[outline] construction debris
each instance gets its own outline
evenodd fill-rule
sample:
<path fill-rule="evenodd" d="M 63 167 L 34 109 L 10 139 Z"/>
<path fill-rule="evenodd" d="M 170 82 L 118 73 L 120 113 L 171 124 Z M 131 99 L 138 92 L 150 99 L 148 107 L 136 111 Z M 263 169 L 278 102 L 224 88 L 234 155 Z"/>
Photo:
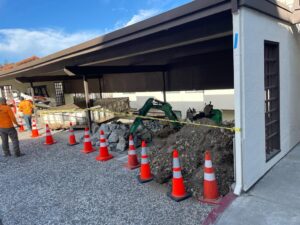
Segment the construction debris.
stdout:
<path fill-rule="evenodd" d="M 69 129 L 71 121 L 75 128 L 84 128 L 87 124 L 86 113 L 85 109 L 86 109 L 85 101 L 79 101 L 74 104 L 68 104 L 56 107 L 51 107 L 51 108 L 40 111 L 41 121 L 45 124 L 49 124 L 50 129 Z M 105 99 L 98 99 L 94 100 L 93 107 L 91 107 L 91 120 L 96 123 L 104 123 L 118 119 L 115 113 L 126 113 L 130 110 L 129 103 L 129 98 L 107 98 Z"/>
<path fill-rule="evenodd" d="M 114 151 L 121 152 L 125 151 L 128 149 L 128 145 L 127 141 L 129 137 L 129 125 L 118 122 L 112 122 L 108 124 L 103 124 L 100 126 L 96 125 L 98 124 L 93 124 L 92 129 L 93 133 L 92 140 L 93 145 L 98 146 L 100 146 L 100 136 L 99 134 L 100 130 L 103 130 L 106 137 L 106 138 L 110 151 Z"/>
<path fill-rule="evenodd" d="M 202 196 L 203 188 L 203 173 L 204 155 L 205 151 L 209 149 L 212 155 L 212 161 L 215 168 L 216 177 L 218 182 L 220 194 L 224 195 L 229 192 L 231 184 L 233 183 L 234 176 L 233 163 L 233 143 L 234 133 L 228 130 L 211 128 L 202 126 L 184 126 L 181 130 L 176 133 L 170 135 L 166 138 L 155 137 L 150 148 L 149 155 L 152 172 L 156 181 L 160 183 L 168 183 L 172 177 L 172 155 L 173 149 L 177 149 L 179 152 L 180 161 L 182 166 L 182 173 L 185 180 L 187 191 L 190 191 L 194 196 L 198 198 Z M 216 125 L 212 120 L 204 118 L 198 121 L 200 123 L 205 124 Z M 226 126 L 233 127 L 233 123 L 229 124 L 227 122 Z"/>
<path fill-rule="evenodd" d="M 224 195 L 229 192 L 231 186 L 234 181 L 233 156 L 233 144 L 234 132 L 224 129 L 218 129 L 202 126 L 184 126 L 178 131 L 171 126 L 155 120 L 144 120 L 142 125 L 138 128 L 133 138 L 135 147 L 140 147 L 143 139 L 150 144 L 149 157 L 151 168 L 155 181 L 159 183 L 166 183 L 170 184 L 172 176 L 172 153 L 174 149 L 178 149 L 180 161 L 182 166 L 182 174 L 184 178 L 187 191 L 192 193 L 194 197 L 201 198 L 203 190 L 203 176 L 204 154 L 206 150 L 211 150 L 212 159 L 220 194 Z M 130 132 L 130 125 L 115 121 L 98 126 L 95 122 L 92 126 L 92 136 L 91 141 L 94 146 L 100 146 L 100 130 L 104 131 L 109 149 L 110 151 L 123 152 L 128 150 L 128 140 Z M 210 119 L 204 118 L 197 121 L 197 123 L 212 125 L 217 125 Z M 224 122 L 221 126 L 234 127 L 234 122 Z"/>
<path fill-rule="evenodd" d="M 93 122 L 92 129 L 93 134 L 91 139 L 94 146 L 100 146 L 99 137 L 100 139 L 99 132 L 101 130 L 103 130 L 106 136 L 106 137 L 110 151 L 122 152 L 128 150 L 128 140 L 130 132 L 130 125 L 122 123 L 113 121 L 114 122 L 103 124 L 100 126 Z M 142 125 L 139 126 L 134 136 L 134 144 L 136 147 L 140 147 L 143 139 L 148 143 L 152 142 L 152 139 L 154 135 L 166 129 L 170 130 L 169 126 L 160 124 L 159 121 L 149 120 L 145 120 Z"/>

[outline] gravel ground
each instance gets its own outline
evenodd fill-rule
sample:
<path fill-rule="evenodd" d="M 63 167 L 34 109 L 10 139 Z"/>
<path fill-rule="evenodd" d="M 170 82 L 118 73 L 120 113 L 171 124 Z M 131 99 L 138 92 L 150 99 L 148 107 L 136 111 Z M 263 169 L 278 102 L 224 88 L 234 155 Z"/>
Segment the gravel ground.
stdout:
<path fill-rule="evenodd" d="M 182 224 L 191 225 L 195 224 L 200 225 L 211 209 L 211 206 L 199 203 L 194 198 L 178 203 L 171 200 L 167 197 L 165 187 L 154 182 L 141 185 L 136 180 L 137 171 L 127 171 L 122 165 L 127 158 L 122 155 L 116 155 L 115 159 L 104 163 L 97 162 L 95 158 L 97 152 L 87 155 L 80 153 L 81 145 L 69 148 L 66 144 L 68 136 L 68 132 L 59 132 L 53 136 L 59 142 L 52 146 L 43 146 L 44 138 L 29 139 L 29 133 L 20 134 L 22 152 L 26 154 L 20 158 L 4 158 L 0 154 L 0 221 L 5 225 L 56 225 L 71 224 L 78 225 L 82 224 L 87 225 L 97 224 L 126 225 L 158 224 L 171 225 Z M 76 130 L 76 136 L 80 137 L 82 132 Z"/>

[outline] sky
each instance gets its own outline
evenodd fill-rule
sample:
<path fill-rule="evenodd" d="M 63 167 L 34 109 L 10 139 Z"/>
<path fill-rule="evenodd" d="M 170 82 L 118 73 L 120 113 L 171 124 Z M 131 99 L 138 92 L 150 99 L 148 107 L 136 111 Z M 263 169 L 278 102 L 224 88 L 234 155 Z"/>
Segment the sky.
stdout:
<path fill-rule="evenodd" d="M 168 10 L 190 2 L 192 0 L 0 0 L 0 64 L 16 62 L 34 55 L 41 57 L 72 46 L 120 28 L 131 25 L 135 23 Z"/>

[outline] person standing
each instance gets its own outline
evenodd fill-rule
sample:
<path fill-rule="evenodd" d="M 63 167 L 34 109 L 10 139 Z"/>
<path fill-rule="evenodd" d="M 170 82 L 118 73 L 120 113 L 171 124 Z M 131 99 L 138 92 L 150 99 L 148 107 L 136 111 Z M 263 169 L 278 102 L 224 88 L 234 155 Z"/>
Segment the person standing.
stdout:
<path fill-rule="evenodd" d="M 22 97 L 20 97 L 21 102 L 20 102 L 18 107 L 20 112 L 24 113 L 23 114 L 23 117 L 25 121 L 27 129 L 32 130 L 32 121 L 33 107 L 34 109 L 32 102 L 30 100 L 26 100 Z"/>
<path fill-rule="evenodd" d="M 9 148 L 9 137 L 12 141 L 14 153 L 16 157 L 20 157 L 22 155 L 20 151 L 19 144 L 18 134 L 14 126 L 14 124 L 18 126 L 19 127 L 20 126 L 17 122 L 14 113 L 13 113 L 11 108 L 6 104 L 6 99 L 1 97 L 0 100 L 0 134 L 2 141 L 2 146 L 5 158 L 7 156 L 11 156 L 11 154 Z"/>

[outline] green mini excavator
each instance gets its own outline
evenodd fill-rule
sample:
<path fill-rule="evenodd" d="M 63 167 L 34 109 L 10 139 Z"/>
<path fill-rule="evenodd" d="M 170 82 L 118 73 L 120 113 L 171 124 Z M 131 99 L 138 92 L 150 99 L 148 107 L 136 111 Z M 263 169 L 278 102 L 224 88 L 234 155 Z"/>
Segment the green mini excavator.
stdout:
<path fill-rule="evenodd" d="M 172 107 L 169 103 L 160 101 L 156 99 L 152 98 L 149 98 L 141 109 L 139 109 L 139 115 L 142 116 L 146 116 L 150 109 L 157 109 L 163 111 L 168 119 L 174 121 L 178 121 L 178 119 L 175 113 L 173 112 Z M 134 121 L 134 122 L 130 128 L 130 132 L 131 134 L 135 133 L 138 127 L 142 124 L 143 124 L 143 118 L 137 117 Z M 173 122 L 173 126 L 175 129 L 179 129 L 181 126 L 179 123 Z"/>

